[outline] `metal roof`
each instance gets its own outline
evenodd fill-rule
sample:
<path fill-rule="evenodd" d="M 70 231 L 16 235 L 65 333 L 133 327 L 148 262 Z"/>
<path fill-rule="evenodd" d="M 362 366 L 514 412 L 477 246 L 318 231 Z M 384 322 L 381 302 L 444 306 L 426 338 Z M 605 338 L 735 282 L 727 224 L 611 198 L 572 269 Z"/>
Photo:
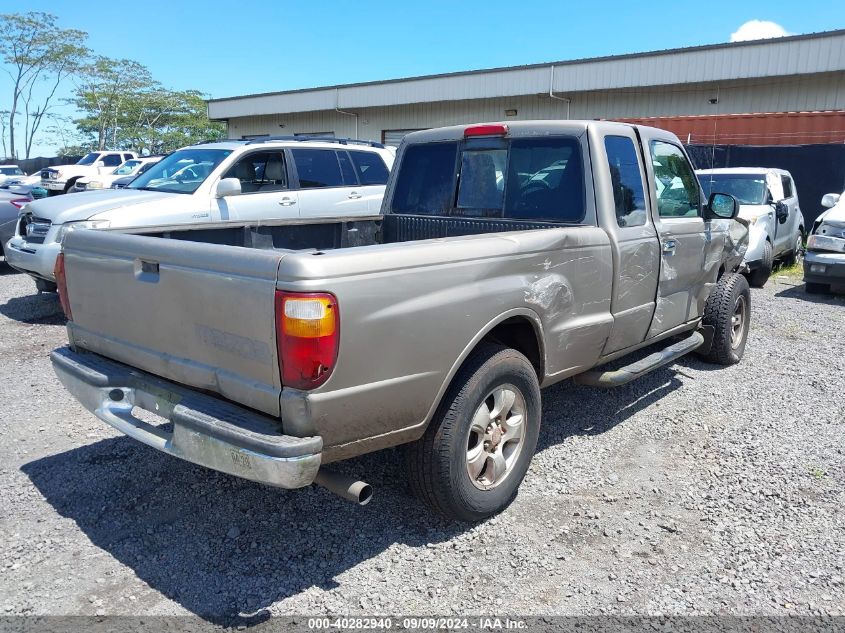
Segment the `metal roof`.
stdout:
<path fill-rule="evenodd" d="M 515 96 L 547 93 L 551 90 L 562 95 L 585 91 L 624 89 L 637 87 L 724 81 L 841 71 L 845 70 L 845 29 L 834 31 L 743 42 L 717 44 L 659 51 L 460 72 L 213 99 L 208 101 L 209 118 L 220 119 L 271 114 L 390 106 L 418 103 Z"/>

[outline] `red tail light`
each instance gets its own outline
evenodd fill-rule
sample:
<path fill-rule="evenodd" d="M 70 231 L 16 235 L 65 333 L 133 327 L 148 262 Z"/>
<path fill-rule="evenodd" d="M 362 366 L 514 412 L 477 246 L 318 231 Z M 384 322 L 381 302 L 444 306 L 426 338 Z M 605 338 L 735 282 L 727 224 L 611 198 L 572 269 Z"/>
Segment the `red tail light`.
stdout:
<path fill-rule="evenodd" d="M 283 385 L 300 389 L 313 389 L 324 383 L 330 376 L 337 360 L 339 337 L 339 313 L 336 297 L 327 293 L 292 293 L 277 290 L 275 298 L 277 341 L 280 370 Z"/>
<path fill-rule="evenodd" d="M 31 199 L 27 198 L 23 198 L 21 199 L 14 199 L 9 201 L 13 206 L 20 210 L 22 207 L 32 201 Z"/>
<path fill-rule="evenodd" d="M 486 125 L 478 125 L 465 128 L 464 133 L 464 137 L 485 136 L 505 136 L 508 132 L 508 126 L 501 124 L 490 124 Z"/>
<path fill-rule="evenodd" d="M 65 257 L 64 253 L 59 253 L 57 257 L 54 272 L 61 306 L 68 320 L 72 320 L 72 316 L 67 288 L 65 269 Z"/>

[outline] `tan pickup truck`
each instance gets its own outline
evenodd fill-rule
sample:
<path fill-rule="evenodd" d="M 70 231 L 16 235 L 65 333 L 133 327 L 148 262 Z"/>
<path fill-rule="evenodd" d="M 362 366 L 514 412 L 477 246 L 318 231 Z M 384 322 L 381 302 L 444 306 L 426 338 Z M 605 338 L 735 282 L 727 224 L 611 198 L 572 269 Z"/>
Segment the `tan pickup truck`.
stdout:
<path fill-rule="evenodd" d="M 409 134 L 401 144 L 379 216 L 166 227 L 68 232 L 57 265 L 57 282 L 68 319 L 69 345 L 51 356 L 60 381 L 95 415 L 136 440 L 197 464 L 283 488 L 319 484 L 364 503 L 371 493 L 369 485 L 322 467 L 327 463 L 405 443 L 411 487 L 432 509 L 461 520 L 479 520 L 502 510 L 512 501 L 533 457 L 541 421 L 541 388 L 568 378 L 599 387 L 618 386 L 694 350 L 715 363 L 732 364 L 742 358 L 749 327 L 749 290 L 744 277 L 737 273 L 747 242 L 747 228 L 734 220 L 737 200 L 719 193 L 705 200 L 688 158 L 676 136 L 653 128 L 597 121 L 536 121 L 457 126 Z M 600 366 L 650 345 L 656 351 L 624 367 L 607 370 Z"/>

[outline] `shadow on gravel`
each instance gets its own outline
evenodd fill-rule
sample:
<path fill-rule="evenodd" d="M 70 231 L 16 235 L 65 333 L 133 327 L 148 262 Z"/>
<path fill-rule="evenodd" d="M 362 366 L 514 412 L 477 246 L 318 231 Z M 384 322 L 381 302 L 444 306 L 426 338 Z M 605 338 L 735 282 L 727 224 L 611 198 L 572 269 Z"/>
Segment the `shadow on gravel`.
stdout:
<path fill-rule="evenodd" d="M 568 437 L 576 435 L 599 435 L 610 430 L 683 385 L 676 375 L 678 371 L 670 365 L 656 370 L 626 385 L 612 389 L 604 389 L 578 385 L 569 380 L 543 391 L 543 424 L 538 441 L 537 452 L 564 441 Z M 654 350 L 648 348 L 639 354 L 629 357 L 627 363 Z"/>
<path fill-rule="evenodd" d="M 0 263 L 0 276 L 20 274 L 18 271 L 9 266 L 7 262 L 3 259 Z"/>
<path fill-rule="evenodd" d="M 364 476 L 377 491 L 369 505 L 358 507 L 316 487 L 293 491 L 278 490 L 198 467 L 163 454 L 121 436 L 28 463 L 21 468 L 59 514 L 76 522 L 91 542 L 134 571 L 142 581 L 190 611 L 214 623 L 231 626 L 255 624 L 269 618 L 268 605 L 316 586 L 329 590 L 343 582 L 336 577 L 398 543 L 416 546 L 447 540 L 469 526 L 438 520 L 405 492 L 399 451 L 387 450 L 343 463 L 337 468 Z"/>
<path fill-rule="evenodd" d="M 416 546 L 447 540 L 467 529 L 467 525 L 440 521 L 406 492 L 404 471 L 399 450 L 386 450 L 338 464 L 339 469 L 365 478 L 377 491 L 368 506 L 357 507 L 315 487 L 294 491 L 274 489 L 198 467 L 160 453 L 121 436 L 28 463 L 21 468 L 59 514 L 76 522 L 91 542 L 133 570 L 138 577 L 172 601 L 214 623 L 231 626 L 257 624 L 270 616 L 267 608 L 275 602 L 300 593 L 313 586 L 330 589 L 341 583 L 340 575 L 397 544 Z M 544 390 L 544 420 L 538 451 L 576 434 L 598 434 L 609 430 L 681 385 L 672 370 L 664 369 L 613 392 L 566 383 Z M 377 571 L 391 574 L 390 568 Z"/>
<path fill-rule="evenodd" d="M 812 303 L 830 304 L 845 303 L 845 294 L 828 293 L 822 294 L 813 294 L 807 293 L 803 284 L 795 286 L 789 287 L 776 293 L 777 297 L 797 299 Z"/>
<path fill-rule="evenodd" d="M 66 319 L 63 313 L 57 293 L 37 293 L 33 286 L 33 294 L 22 297 L 12 297 L 7 303 L 0 305 L 0 313 L 8 318 L 29 324 L 62 325 L 66 323 Z"/>

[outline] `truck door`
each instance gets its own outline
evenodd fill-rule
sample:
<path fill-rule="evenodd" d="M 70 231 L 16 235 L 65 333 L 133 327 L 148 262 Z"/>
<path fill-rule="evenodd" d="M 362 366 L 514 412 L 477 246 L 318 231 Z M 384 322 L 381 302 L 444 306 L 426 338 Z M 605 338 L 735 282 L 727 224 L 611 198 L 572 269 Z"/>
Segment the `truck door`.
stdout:
<path fill-rule="evenodd" d="M 708 293 L 717 276 L 723 240 L 712 240 L 709 222 L 705 223 L 702 214 L 703 201 L 700 186 L 689 159 L 675 137 L 656 130 L 640 128 L 646 159 L 652 199 L 652 216 L 660 242 L 660 269 L 654 316 L 648 334 L 649 339 L 700 317 Z"/>
<path fill-rule="evenodd" d="M 613 328 L 602 354 L 608 354 L 642 342 L 647 336 L 654 313 L 659 270 L 660 244 L 654 224 L 651 218 L 647 184 L 642 157 L 634 128 L 626 126 L 607 131 L 605 127 L 593 128 L 591 146 L 599 222 L 610 238 L 616 271 L 611 300 L 611 312 L 613 316 Z"/>

